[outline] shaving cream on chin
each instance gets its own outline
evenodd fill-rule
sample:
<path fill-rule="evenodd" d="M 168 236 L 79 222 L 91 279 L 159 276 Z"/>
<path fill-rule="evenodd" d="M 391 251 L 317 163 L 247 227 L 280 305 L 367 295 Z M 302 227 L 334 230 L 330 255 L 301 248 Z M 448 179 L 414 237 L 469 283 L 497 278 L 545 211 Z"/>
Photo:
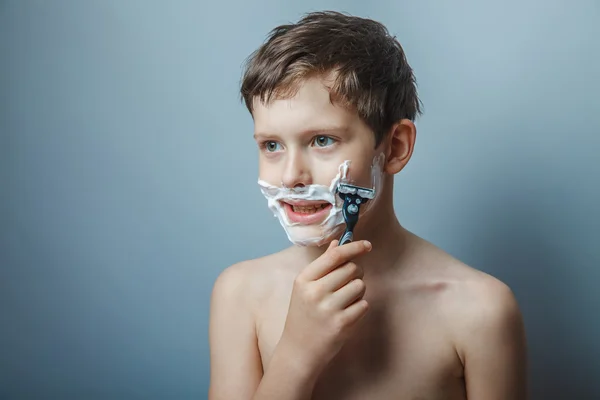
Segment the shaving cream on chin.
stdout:
<path fill-rule="evenodd" d="M 290 241 L 298 246 L 321 246 L 328 243 L 343 232 L 345 223 L 342 213 L 343 202 L 337 194 L 338 183 L 349 183 L 347 176 L 350 160 L 346 160 L 339 166 L 337 175 L 332 180 L 330 186 L 314 184 L 296 188 L 277 187 L 261 180 L 257 180 L 261 190 L 268 202 L 268 206 L 277 218 L 284 229 Z M 321 223 L 306 225 L 290 221 L 282 203 L 286 200 L 300 200 L 326 202 L 331 204 L 328 215 Z M 382 153 L 373 160 L 371 175 L 375 198 L 367 203 L 361 213 L 364 215 L 376 200 L 380 190 L 382 178 L 382 168 L 385 157 Z"/>

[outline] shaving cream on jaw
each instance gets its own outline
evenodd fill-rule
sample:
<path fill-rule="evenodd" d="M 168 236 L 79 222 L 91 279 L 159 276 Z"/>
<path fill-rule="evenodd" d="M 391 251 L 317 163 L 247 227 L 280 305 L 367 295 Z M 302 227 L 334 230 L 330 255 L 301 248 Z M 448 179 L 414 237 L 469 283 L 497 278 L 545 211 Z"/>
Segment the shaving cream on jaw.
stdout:
<path fill-rule="evenodd" d="M 289 239 L 292 243 L 302 246 L 320 246 L 328 242 L 335 235 L 343 230 L 345 222 L 342 212 L 343 201 L 337 194 L 338 183 L 351 183 L 347 176 L 351 160 L 346 160 L 339 166 L 337 175 L 332 180 L 330 186 L 314 184 L 295 188 L 277 187 L 259 179 L 258 183 L 263 194 L 267 200 L 269 208 L 279 220 Z M 332 205 L 327 216 L 321 223 L 306 225 L 290 221 L 283 204 L 287 200 L 300 200 L 326 202 Z M 380 191 L 383 174 L 383 165 L 386 157 L 382 153 L 374 158 L 371 169 L 372 183 L 376 198 L 366 204 L 361 214 L 366 213 L 374 203 Z"/>

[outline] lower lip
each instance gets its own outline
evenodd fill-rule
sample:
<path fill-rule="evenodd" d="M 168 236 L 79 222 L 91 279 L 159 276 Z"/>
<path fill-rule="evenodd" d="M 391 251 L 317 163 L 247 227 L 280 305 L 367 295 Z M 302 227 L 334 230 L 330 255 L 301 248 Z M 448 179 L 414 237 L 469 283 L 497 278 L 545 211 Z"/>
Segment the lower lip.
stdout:
<path fill-rule="evenodd" d="M 305 213 L 295 212 L 290 204 L 284 202 L 283 204 L 288 218 L 292 223 L 297 223 L 306 225 L 315 224 L 321 222 L 328 214 L 332 206 L 330 203 L 326 206 L 313 213 Z"/>

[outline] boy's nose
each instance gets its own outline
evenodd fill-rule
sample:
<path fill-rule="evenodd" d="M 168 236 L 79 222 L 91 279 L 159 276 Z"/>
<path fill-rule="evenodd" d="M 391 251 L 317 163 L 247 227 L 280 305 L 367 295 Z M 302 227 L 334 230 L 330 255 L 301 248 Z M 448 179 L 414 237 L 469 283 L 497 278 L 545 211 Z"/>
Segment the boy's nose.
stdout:
<path fill-rule="evenodd" d="M 288 158 L 282 178 L 282 184 L 286 187 L 290 188 L 299 187 L 312 184 L 312 178 L 307 164 L 301 154 L 290 154 L 289 158 Z"/>

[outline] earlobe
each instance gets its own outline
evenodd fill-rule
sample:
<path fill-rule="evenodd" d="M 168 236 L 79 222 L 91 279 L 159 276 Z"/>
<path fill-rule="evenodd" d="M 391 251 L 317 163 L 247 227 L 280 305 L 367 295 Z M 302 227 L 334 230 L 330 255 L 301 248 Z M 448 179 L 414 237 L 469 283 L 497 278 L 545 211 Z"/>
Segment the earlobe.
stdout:
<path fill-rule="evenodd" d="M 412 155 L 416 138 L 416 128 L 413 122 L 407 119 L 401 120 L 393 126 L 388 139 L 386 154 L 385 172 L 389 174 L 396 174 L 404 168 L 410 159 Z"/>

